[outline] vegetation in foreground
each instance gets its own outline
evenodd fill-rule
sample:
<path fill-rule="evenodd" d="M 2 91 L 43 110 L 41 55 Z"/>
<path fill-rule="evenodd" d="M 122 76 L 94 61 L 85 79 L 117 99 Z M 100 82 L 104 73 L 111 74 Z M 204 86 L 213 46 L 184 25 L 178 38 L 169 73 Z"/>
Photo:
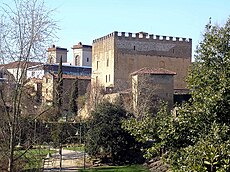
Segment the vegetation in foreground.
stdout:
<path fill-rule="evenodd" d="M 171 167 L 173 171 L 181 172 L 188 171 L 211 172 L 223 172 L 230 171 L 230 119 L 229 117 L 230 109 L 230 26 L 230 17 L 224 26 L 212 25 L 210 21 L 206 26 L 206 30 L 196 52 L 195 61 L 192 66 L 187 79 L 188 87 L 191 91 L 192 99 L 187 103 L 181 104 L 173 115 L 166 111 L 166 105 L 162 105 L 162 107 L 154 118 L 150 113 L 140 120 L 134 118 L 124 122 L 123 127 L 139 140 L 143 142 L 150 140 L 154 140 L 152 147 L 146 150 L 145 156 L 149 158 L 156 156 L 161 156 Z"/>
<path fill-rule="evenodd" d="M 128 118 L 127 113 L 123 107 L 119 103 L 113 104 L 107 101 L 104 101 L 98 105 L 91 115 L 93 117 L 89 121 L 89 127 L 86 138 L 86 150 L 88 154 L 94 158 L 100 158 L 103 163 L 108 163 L 124 165 L 124 164 L 141 163 L 143 162 L 143 156 L 141 150 L 141 146 L 135 139 L 135 138 L 122 128 L 122 120 L 126 119 Z"/>
<path fill-rule="evenodd" d="M 23 155 L 20 159 L 20 164 L 17 164 L 21 166 L 21 169 L 25 170 L 40 169 L 42 166 L 42 160 L 46 157 L 48 153 L 55 153 L 55 151 L 54 150 L 42 149 L 30 149 L 24 154 L 24 152 L 26 151 L 22 150 L 15 151 L 15 155 Z"/>

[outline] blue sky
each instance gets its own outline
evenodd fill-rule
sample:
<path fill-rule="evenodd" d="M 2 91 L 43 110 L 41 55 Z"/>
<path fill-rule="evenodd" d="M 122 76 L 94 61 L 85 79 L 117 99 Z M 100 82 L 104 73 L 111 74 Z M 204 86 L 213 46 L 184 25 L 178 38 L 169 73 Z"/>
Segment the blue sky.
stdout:
<path fill-rule="evenodd" d="M 68 58 L 71 62 L 72 55 L 72 51 L 71 47 L 79 42 L 86 44 L 91 45 L 93 40 L 106 35 L 114 31 L 122 32 L 122 31 L 135 33 L 142 31 L 158 35 L 173 36 L 189 38 L 193 38 L 193 52 L 198 43 L 202 38 L 202 34 L 210 16 L 212 19 L 212 23 L 224 24 L 227 19 L 230 15 L 230 0 L 45 0 L 48 8 L 57 8 L 57 9 L 54 15 L 55 19 L 59 20 L 60 31 L 57 34 L 59 40 L 53 44 L 69 49 Z"/>

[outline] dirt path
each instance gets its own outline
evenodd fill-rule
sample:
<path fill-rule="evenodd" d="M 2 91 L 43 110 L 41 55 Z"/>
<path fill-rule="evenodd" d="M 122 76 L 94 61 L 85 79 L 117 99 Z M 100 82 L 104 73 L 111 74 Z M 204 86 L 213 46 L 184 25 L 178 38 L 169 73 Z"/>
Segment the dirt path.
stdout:
<path fill-rule="evenodd" d="M 62 152 L 62 169 L 61 171 L 70 172 L 75 172 L 79 170 L 80 169 L 84 168 L 84 152 L 68 150 L 63 149 Z M 60 161 L 60 157 L 59 153 L 54 153 L 56 154 L 52 154 L 50 158 L 47 158 L 44 162 L 44 170 L 45 172 L 52 171 L 60 171 Z M 89 159 L 87 154 L 85 154 L 85 166 L 88 167 L 92 164 L 89 163 Z"/>

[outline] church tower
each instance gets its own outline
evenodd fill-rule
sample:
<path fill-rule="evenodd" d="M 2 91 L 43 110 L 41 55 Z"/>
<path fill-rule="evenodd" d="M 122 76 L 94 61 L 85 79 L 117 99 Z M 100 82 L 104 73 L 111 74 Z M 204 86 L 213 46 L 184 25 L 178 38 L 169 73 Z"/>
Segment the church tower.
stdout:
<path fill-rule="evenodd" d="M 83 45 L 80 41 L 77 45 L 73 45 L 72 50 L 73 48 L 73 60 L 72 64 L 76 66 L 86 66 L 91 67 L 92 65 L 92 46 L 90 45 Z"/>
<path fill-rule="evenodd" d="M 67 52 L 68 52 L 67 48 L 63 48 L 57 47 L 54 45 L 53 44 L 51 48 L 48 48 L 48 59 L 47 63 L 52 64 L 59 63 L 60 61 L 61 56 L 62 58 L 62 62 L 65 63 L 67 62 Z"/>

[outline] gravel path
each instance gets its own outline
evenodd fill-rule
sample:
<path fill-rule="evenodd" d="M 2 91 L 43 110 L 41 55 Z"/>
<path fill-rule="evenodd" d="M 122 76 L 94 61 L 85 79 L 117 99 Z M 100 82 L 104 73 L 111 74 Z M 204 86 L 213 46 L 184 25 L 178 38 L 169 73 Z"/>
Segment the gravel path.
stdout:
<path fill-rule="evenodd" d="M 75 172 L 79 170 L 77 169 L 81 169 L 84 168 L 84 152 L 69 150 L 62 149 L 62 167 L 61 171 L 68 172 Z M 52 154 L 50 158 L 47 158 L 44 162 L 44 172 L 53 171 L 60 171 L 60 157 L 59 153 L 54 153 L 56 154 Z M 85 166 L 87 167 L 91 165 L 89 162 L 87 153 L 85 156 Z"/>

